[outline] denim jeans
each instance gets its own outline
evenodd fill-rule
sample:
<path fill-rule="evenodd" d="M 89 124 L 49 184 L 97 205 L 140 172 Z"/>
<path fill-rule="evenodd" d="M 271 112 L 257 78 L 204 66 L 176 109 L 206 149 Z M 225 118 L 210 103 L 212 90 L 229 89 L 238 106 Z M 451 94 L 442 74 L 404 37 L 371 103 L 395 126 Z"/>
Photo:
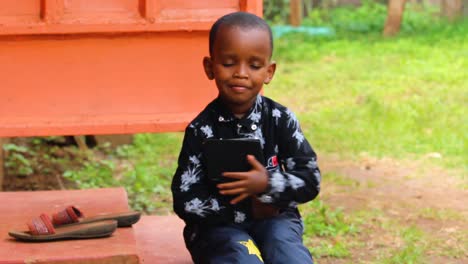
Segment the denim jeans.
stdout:
<path fill-rule="evenodd" d="M 299 215 L 294 211 L 288 210 L 273 218 L 253 221 L 241 224 L 234 224 L 212 227 L 200 227 L 196 225 L 189 225 L 185 227 L 184 232 L 185 242 L 194 262 L 203 264 L 207 263 L 214 264 L 227 263 L 252 264 L 256 263 L 279 264 L 286 263 L 303 264 L 309 264 L 313 263 L 312 257 L 309 251 L 303 244 L 302 238 L 303 232 L 303 225 Z"/>

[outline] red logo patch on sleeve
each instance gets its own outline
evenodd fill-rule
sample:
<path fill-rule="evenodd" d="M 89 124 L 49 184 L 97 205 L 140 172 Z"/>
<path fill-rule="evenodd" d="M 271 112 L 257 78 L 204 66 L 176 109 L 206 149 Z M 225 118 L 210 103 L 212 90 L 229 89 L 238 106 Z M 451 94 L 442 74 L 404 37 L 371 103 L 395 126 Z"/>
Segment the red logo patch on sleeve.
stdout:
<path fill-rule="evenodd" d="M 276 155 L 274 156 L 273 156 L 268 159 L 267 168 L 274 168 L 278 166 L 278 160 Z"/>

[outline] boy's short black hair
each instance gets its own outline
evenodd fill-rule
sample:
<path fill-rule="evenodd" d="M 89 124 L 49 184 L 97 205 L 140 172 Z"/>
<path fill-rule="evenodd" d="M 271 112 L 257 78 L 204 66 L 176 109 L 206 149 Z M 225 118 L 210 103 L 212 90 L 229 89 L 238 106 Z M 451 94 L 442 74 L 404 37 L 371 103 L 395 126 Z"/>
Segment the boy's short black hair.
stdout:
<path fill-rule="evenodd" d="M 219 29 L 222 25 L 231 27 L 250 28 L 248 29 L 255 28 L 265 30 L 269 33 L 269 40 L 272 54 L 273 50 L 273 38 L 271 29 L 269 25 L 261 18 L 253 14 L 245 12 L 235 12 L 223 16 L 216 21 L 212 26 L 210 30 L 209 37 L 209 52 L 211 57 L 213 51 L 214 41 L 216 40 L 216 36 Z"/>

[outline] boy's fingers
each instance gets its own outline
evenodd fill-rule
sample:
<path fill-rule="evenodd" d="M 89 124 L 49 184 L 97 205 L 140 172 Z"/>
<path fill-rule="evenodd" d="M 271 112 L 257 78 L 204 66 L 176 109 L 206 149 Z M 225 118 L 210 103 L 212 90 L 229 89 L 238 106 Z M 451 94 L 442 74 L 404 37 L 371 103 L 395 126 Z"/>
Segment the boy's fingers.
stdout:
<path fill-rule="evenodd" d="M 234 195 L 238 194 L 245 193 L 246 189 L 244 188 L 237 188 L 233 189 L 230 189 L 220 190 L 220 193 L 223 195 Z"/>
<path fill-rule="evenodd" d="M 237 181 L 226 183 L 219 184 L 216 186 L 220 189 L 227 189 L 240 188 L 245 186 L 245 181 L 238 180 L 240 181 Z"/>
<path fill-rule="evenodd" d="M 234 199 L 230 201 L 231 204 L 235 204 L 243 200 L 248 197 L 250 196 L 247 194 L 242 194 L 238 196 Z"/>
<path fill-rule="evenodd" d="M 235 179 L 241 179 L 245 178 L 245 176 L 246 172 L 224 172 L 222 175 L 222 176 Z"/>

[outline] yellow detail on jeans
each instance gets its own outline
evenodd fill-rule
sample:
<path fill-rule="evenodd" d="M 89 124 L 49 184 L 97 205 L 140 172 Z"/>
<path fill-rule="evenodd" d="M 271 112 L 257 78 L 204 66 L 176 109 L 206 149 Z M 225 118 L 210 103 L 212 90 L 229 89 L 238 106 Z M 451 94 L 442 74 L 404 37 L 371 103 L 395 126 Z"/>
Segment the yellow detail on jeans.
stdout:
<path fill-rule="evenodd" d="M 261 254 L 259 250 L 252 240 L 250 239 L 247 241 L 240 241 L 239 243 L 245 246 L 248 250 L 249 255 L 256 255 L 262 262 L 263 264 L 263 258 L 262 260 Z"/>

